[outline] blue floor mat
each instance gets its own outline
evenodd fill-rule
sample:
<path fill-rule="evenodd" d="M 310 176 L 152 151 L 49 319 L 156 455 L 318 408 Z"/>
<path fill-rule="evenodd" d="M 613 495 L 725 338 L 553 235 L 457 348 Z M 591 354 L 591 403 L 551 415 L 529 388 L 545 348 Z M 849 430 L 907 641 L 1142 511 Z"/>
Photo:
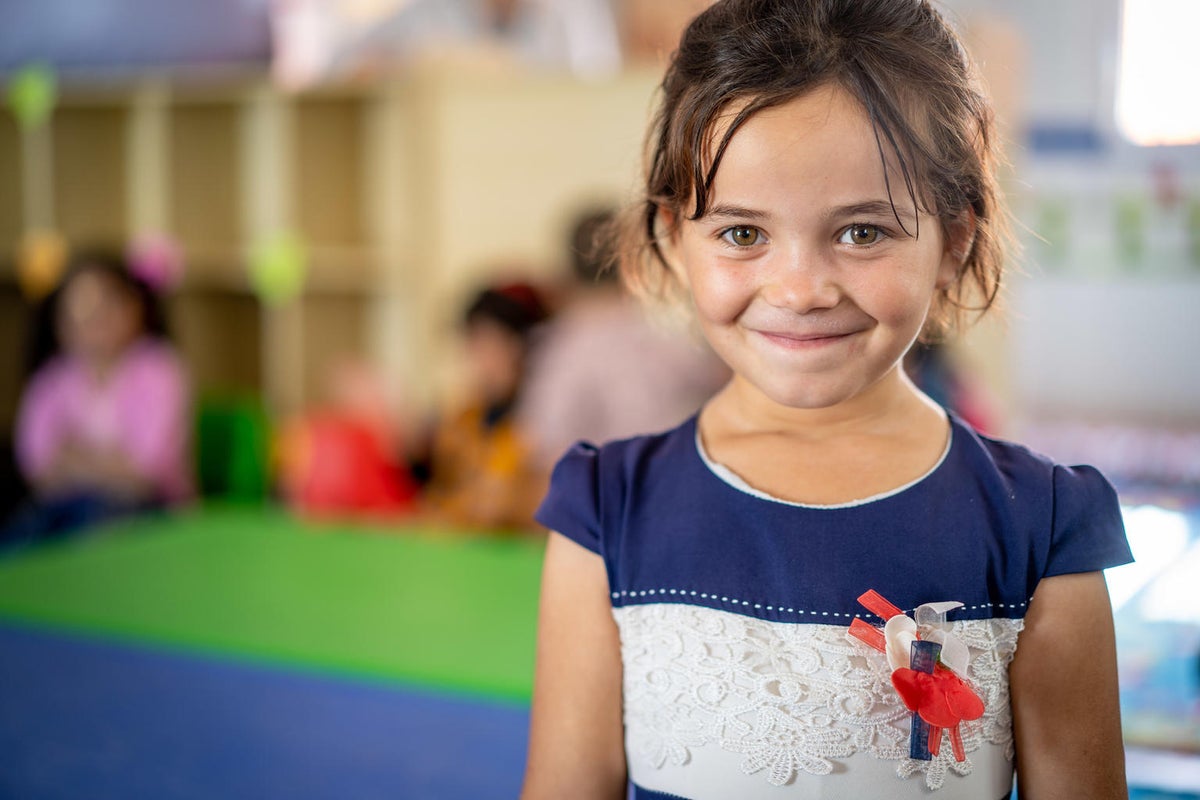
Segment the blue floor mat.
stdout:
<path fill-rule="evenodd" d="M 372 684 L 54 633 L 0 624 L 0 798 L 18 800 L 253 798 L 257 800 L 351 798 L 459 800 L 515 797 L 519 791 L 528 729 L 527 708 L 483 699 L 452 697 L 387 685 Z"/>

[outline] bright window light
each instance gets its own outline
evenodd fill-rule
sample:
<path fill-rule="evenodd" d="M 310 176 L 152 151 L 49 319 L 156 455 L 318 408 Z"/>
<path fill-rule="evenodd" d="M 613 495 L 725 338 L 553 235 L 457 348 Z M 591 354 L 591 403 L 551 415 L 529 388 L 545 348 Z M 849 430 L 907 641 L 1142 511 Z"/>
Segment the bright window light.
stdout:
<path fill-rule="evenodd" d="M 1196 590 L 1196 584 L 1200 577 L 1200 543 L 1196 543 L 1175 562 L 1163 576 L 1149 585 L 1139 603 L 1140 614 L 1146 621 L 1171 622 L 1200 626 L 1200 595 Z"/>
<path fill-rule="evenodd" d="M 1151 505 L 1123 507 L 1122 511 L 1128 540 L 1135 560 L 1133 563 L 1105 570 L 1110 596 L 1114 610 L 1119 610 L 1148 585 L 1173 566 L 1189 546 L 1189 528 L 1186 515 Z M 1193 576 L 1190 582 L 1195 583 L 1197 577 Z"/>
<path fill-rule="evenodd" d="M 1116 121 L 1121 132 L 1135 144 L 1149 146 L 1200 143 L 1200 104 L 1194 100 L 1194 80 L 1200 73 L 1200 50 L 1195 41 L 1196 32 L 1200 29 L 1200 3 L 1195 0 L 1124 0 L 1120 62 L 1116 99 Z"/>

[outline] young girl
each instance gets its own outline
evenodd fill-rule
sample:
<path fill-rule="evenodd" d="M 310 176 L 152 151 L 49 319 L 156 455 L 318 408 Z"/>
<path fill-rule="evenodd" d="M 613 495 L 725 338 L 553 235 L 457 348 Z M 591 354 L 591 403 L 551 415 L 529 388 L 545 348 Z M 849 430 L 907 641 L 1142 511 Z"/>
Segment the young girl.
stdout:
<path fill-rule="evenodd" d="M 1130 560 L 1114 491 L 1096 471 L 1057 465 L 1019 446 L 982 437 L 916 390 L 899 365 L 913 341 L 952 326 L 959 308 L 990 305 L 999 285 L 1002 210 L 995 186 L 992 119 L 958 40 L 926 0 L 724 0 L 689 26 L 662 85 L 661 105 L 650 135 L 646 199 L 626 237 L 625 275 L 644 294 L 685 294 L 705 336 L 735 376 L 696 416 L 665 434 L 572 449 L 559 463 L 538 519 L 553 531 L 546 554 L 529 759 L 524 798 L 623 798 L 657 798 L 1005 798 L 1016 768 L 1022 798 L 1125 798 L 1111 610 L 1101 569 Z"/>
<path fill-rule="evenodd" d="M 122 258 L 95 252 L 76 259 L 60 286 L 38 310 L 29 381 L 22 398 L 16 426 L 17 459 L 34 493 L 34 500 L 4 530 L 4 546 L 11 547 L 136 511 L 183 500 L 191 494 L 189 389 L 185 369 L 165 336 L 165 326 L 154 290 L 130 271 Z"/>

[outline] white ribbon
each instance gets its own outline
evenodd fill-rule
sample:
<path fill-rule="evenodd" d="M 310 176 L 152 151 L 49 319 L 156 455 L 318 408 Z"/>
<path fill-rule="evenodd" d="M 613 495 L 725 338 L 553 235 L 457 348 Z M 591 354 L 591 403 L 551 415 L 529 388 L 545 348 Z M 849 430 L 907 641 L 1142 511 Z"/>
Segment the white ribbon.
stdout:
<path fill-rule="evenodd" d="M 946 620 L 946 612 L 963 606 L 962 602 L 947 601 L 924 604 L 917 608 L 914 614 L 915 619 L 899 613 L 885 622 L 884 633 L 887 644 L 886 653 L 891 669 L 910 668 L 911 646 L 913 641 L 920 639 L 939 643 L 942 647 L 939 660 L 961 677 L 965 676 L 969 660 L 969 653 L 965 644 L 949 633 L 949 624 Z"/>

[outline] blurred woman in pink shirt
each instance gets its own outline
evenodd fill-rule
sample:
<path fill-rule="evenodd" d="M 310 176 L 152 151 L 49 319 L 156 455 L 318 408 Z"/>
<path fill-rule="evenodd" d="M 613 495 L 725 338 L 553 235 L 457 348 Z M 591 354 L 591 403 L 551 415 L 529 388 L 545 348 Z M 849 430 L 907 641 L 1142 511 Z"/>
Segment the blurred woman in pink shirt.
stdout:
<path fill-rule="evenodd" d="M 153 289 L 129 271 L 122 259 L 96 253 L 77 259 L 58 288 L 38 311 L 30 377 L 22 398 L 15 429 L 17 462 L 32 490 L 34 499 L 6 526 L 0 545 L 10 547 L 134 512 L 179 503 L 192 495 L 190 441 L 191 415 L 187 372 L 166 337 L 162 313 Z"/>

